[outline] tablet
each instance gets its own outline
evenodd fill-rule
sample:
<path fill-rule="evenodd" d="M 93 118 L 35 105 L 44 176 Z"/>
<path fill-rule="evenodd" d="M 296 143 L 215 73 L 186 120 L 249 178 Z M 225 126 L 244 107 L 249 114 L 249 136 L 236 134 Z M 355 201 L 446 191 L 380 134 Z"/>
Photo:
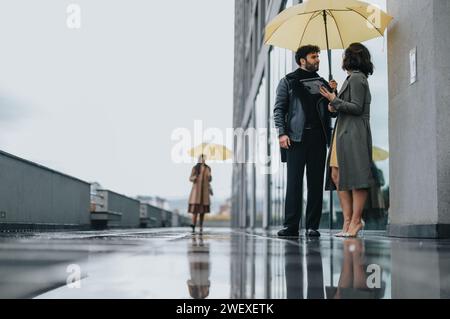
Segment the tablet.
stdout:
<path fill-rule="evenodd" d="M 329 85 L 323 78 L 319 77 L 317 78 L 313 78 L 309 79 L 301 80 L 300 81 L 308 91 L 310 94 L 315 95 L 320 95 L 320 87 L 323 86 L 330 92 L 332 92 L 333 91 Z"/>

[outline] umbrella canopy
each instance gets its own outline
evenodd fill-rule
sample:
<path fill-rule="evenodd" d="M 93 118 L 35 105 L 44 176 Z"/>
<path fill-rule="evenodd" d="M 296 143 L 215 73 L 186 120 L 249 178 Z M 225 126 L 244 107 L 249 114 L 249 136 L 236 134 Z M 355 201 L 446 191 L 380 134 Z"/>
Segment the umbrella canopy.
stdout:
<path fill-rule="evenodd" d="M 347 48 L 352 42 L 361 42 L 378 37 L 383 36 L 385 30 L 392 19 L 388 14 L 369 3 L 353 0 L 310 0 L 300 4 L 286 9 L 277 16 L 266 26 L 264 43 L 295 51 L 301 46 L 309 44 L 317 45 L 323 49 L 342 49 Z"/>
<path fill-rule="evenodd" d="M 232 153 L 226 146 L 214 144 L 204 143 L 192 149 L 188 152 L 191 157 L 197 158 L 203 154 L 207 160 L 214 161 L 225 161 L 232 158 Z"/>
<path fill-rule="evenodd" d="M 373 160 L 377 162 L 383 161 L 389 158 L 389 152 L 385 150 L 378 147 L 373 147 Z"/>

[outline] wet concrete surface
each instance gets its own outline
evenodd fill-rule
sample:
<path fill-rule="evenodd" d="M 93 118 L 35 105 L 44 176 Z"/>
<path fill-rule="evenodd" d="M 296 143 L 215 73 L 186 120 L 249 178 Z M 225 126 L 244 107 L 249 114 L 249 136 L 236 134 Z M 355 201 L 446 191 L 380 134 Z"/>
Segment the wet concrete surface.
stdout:
<path fill-rule="evenodd" d="M 203 235 L 192 235 L 187 228 L 181 229 L 117 230 L 107 231 L 16 234 L 0 234 L 0 298 L 77 299 L 81 298 L 96 299 L 114 298 L 121 299 L 190 299 L 194 298 L 231 299 L 344 299 L 364 298 L 373 299 L 406 298 L 450 298 L 450 240 L 412 240 L 387 238 L 380 233 L 366 232 L 364 239 L 343 239 L 331 237 L 328 231 L 323 231 L 321 239 L 279 239 L 271 232 L 245 232 L 226 229 L 206 229 Z"/>

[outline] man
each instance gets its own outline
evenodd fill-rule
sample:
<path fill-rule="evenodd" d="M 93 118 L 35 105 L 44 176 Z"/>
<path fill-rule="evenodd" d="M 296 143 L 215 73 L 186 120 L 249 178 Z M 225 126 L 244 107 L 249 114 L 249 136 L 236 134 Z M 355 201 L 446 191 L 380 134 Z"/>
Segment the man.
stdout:
<path fill-rule="evenodd" d="M 285 207 L 285 217 L 284 228 L 277 235 L 281 237 L 298 236 L 301 213 L 303 181 L 304 172 L 306 167 L 308 193 L 306 215 L 306 237 L 320 237 L 318 230 L 322 213 L 323 191 L 327 148 L 331 141 L 331 114 L 328 109 L 328 101 L 319 94 L 312 94 L 305 85 L 305 80 L 317 78 L 327 86 L 326 81 L 317 74 L 320 63 L 320 48 L 313 45 L 308 45 L 299 48 L 295 56 L 296 61 L 299 67 L 295 72 L 289 74 L 281 80 L 277 89 L 277 95 L 274 110 L 274 117 L 275 125 L 278 130 L 283 162 L 287 162 L 287 189 Z M 333 80 L 328 84 L 331 90 L 336 90 L 338 84 Z"/>

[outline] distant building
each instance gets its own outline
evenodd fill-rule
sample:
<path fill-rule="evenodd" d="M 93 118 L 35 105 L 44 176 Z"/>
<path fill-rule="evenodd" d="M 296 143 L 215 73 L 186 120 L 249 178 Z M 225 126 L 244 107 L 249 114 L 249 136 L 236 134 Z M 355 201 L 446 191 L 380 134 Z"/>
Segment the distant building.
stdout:
<path fill-rule="evenodd" d="M 103 189 L 102 185 L 100 183 L 96 182 L 91 182 L 90 185 L 90 211 L 93 212 L 96 210 L 96 207 L 101 201 L 98 194 L 98 191 Z"/>
<path fill-rule="evenodd" d="M 92 182 L 90 183 L 91 185 L 91 194 L 94 193 L 98 192 L 96 191 L 102 189 L 103 189 L 103 188 L 100 183 L 96 182 Z"/>
<path fill-rule="evenodd" d="M 167 200 L 163 198 L 156 196 L 138 196 L 135 198 L 141 202 L 141 203 L 145 203 L 165 210 L 170 210 L 170 206 Z"/>
<path fill-rule="evenodd" d="M 229 199 L 226 199 L 225 203 L 224 203 L 219 206 L 219 210 L 218 215 L 229 216 L 231 215 L 231 198 L 227 198 Z"/>

